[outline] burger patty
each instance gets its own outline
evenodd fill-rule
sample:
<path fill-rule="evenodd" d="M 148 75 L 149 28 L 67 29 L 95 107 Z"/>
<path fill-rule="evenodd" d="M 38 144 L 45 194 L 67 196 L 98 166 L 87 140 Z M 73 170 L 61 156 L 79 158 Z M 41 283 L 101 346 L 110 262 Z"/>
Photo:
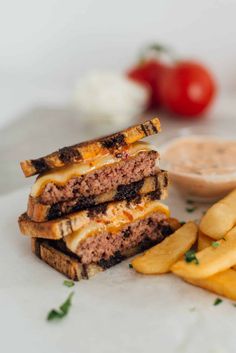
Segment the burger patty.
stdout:
<path fill-rule="evenodd" d="M 154 175 L 156 171 L 156 160 L 159 155 L 156 151 L 144 151 L 139 153 L 135 156 L 111 165 L 102 167 L 102 168 L 81 176 L 72 178 L 64 185 L 57 185 L 52 182 L 47 184 L 39 198 L 42 203 L 51 205 L 55 203 L 80 197 L 87 197 L 102 194 L 100 193 L 108 192 L 116 188 L 120 185 L 126 185 L 140 180 L 147 176 Z"/>
<path fill-rule="evenodd" d="M 144 219 L 138 220 L 129 224 L 124 227 L 117 233 L 104 232 L 97 235 L 89 237 L 85 240 L 81 242 L 77 248 L 75 253 L 83 264 L 96 263 L 103 265 L 110 259 L 120 253 L 121 255 L 128 250 L 145 243 L 151 246 L 163 240 L 166 236 L 170 235 L 173 231 L 170 226 L 165 215 L 161 213 L 156 212 Z"/>

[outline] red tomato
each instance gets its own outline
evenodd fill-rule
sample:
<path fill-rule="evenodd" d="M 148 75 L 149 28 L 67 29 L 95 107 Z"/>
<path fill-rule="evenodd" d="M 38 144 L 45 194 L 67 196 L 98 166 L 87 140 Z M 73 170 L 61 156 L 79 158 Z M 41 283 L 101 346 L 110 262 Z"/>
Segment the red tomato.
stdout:
<path fill-rule="evenodd" d="M 172 112 L 184 116 L 196 116 L 204 112 L 211 102 L 216 92 L 216 86 L 213 78 L 209 72 L 199 63 L 191 61 L 182 61 L 166 71 L 161 83 L 157 83 L 161 91 L 161 102 Z"/>
<path fill-rule="evenodd" d="M 144 84 L 149 87 L 150 87 L 151 91 L 150 107 L 152 106 L 156 106 L 160 105 L 160 88 L 158 84 L 160 82 L 163 72 L 164 68 L 164 64 L 158 61 L 153 59 L 150 59 L 145 61 L 139 65 L 128 71 L 127 76 L 128 74 L 128 77 L 142 84 Z"/>

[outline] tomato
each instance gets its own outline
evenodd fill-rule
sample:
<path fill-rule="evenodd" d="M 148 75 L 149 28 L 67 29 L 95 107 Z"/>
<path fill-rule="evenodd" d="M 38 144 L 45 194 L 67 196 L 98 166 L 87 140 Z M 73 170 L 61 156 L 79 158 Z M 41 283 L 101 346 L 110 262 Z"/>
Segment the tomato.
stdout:
<path fill-rule="evenodd" d="M 127 74 L 129 78 L 130 78 L 138 82 L 147 86 L 151 89 L 151 95 L 149 107 L 158 106 L 160 105 L 160 88 L 158 84 L 161 80 L 161 77 L 163 73 L 165 66 L 165 65 L 157 60 L 153 59 L 148 59 L 143 62 L 137 66 L 129 70 Z"/>
<path fill-rule="evenodd" d="M 173 113 L 187 117 L 188 116 L 197 116 L 204 112 L 211 102 L 216 92 L 216 87 L 215 82 L 209 71 L 199 63 L 192 61 L 180 61 L 167 70 L 162 78 L 162 83 L 158 82 L 157 85 L 160 92 L 161 100 L 164 106 Z"/>

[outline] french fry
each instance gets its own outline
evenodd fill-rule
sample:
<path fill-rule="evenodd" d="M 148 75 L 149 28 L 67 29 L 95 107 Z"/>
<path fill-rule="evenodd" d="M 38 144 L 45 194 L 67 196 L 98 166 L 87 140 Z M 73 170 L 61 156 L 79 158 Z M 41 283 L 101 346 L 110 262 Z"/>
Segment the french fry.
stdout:
<path fill-rule="evenodd" d="M 197 247 L 198 251 L 200 251 L 210 246 L 211 246 L 211 245 L 213 241 L 213 239 L 207 236 L 199 230 L 198 234 Z"/>
<path fill-rule="evenodd" d="M 198 235 L 198 251 L 200 251 L 212 245 L 213 239 L 209 237 L 204 234 L 199 230 Z M 225 239 L 229 238 L 231 236 L 235 236 L 236 238 L 236 227 L 234 227 L 225 235 Z M 235 264 L 232 268 L 232 269 L 236 270 L 236 266 Z"/>
<path fill-rule="evenodd" d="M 171 267 L 171 271 L 177 275 L 186 278 L 197 279 L 209 277 L 217 273 L 228 269 L 236 264 L 236 236 L 232 236 L 224 240 L 219 240 L 217 243 L 217 247 L 210 246 L 201 251 L 195 254 L 198 261 L 198 263 L 194 262 L 187 262 L 183 260 L 176 263 Z"/>
<path fill-rule="evenodd" d="M 236 226 L 234 227 L 226 234 L 224 238 L 226 239 L 230 239 L 232 237 L 236 237 Z M 236 265 L 235 265 L 231 268 L 234 270 L 236 270 Z"/>
<path fill-rule="evenodd" d="M 236 223 L 236 189 L 227 196 L 215 204 L 211 207 L 209 209 L 203 217 L 200 223 L 200 230 L 206 235 L 214 239 L 219 239 L 223 237 Z"/>
<path fill-rule="evenodd" d="M 183 278 L 185 281 L 194 285 L 205 289 L 228 298 L 236 301 L 236 271 L 231 269 L 224 271 L 216 274 L 208 278 L 196 279 Z"/>
<path fill-rule="evenodd" d="M 198 229 L 195 223 L 191 222 L 188 222 L 174 233 L 168 237 L 163 241 L 159 244 L 150 249 L 143 254 L 137 257 L 132 261 L 132 265 L 134 269 L 138 272 L 145 274 L 158 274 L 165 273 L 170 271 L 170 267 L 179 259 L 183 256 L 186 251 L 190 249 L 195 242 L 197 237 L 197 233 Z"/>
<path fill-rule="evenodd" d="M 232 228 L 224 237 L 225 239 L 229 239 L 235 237 L 236 239 L 236 226 Z"/>

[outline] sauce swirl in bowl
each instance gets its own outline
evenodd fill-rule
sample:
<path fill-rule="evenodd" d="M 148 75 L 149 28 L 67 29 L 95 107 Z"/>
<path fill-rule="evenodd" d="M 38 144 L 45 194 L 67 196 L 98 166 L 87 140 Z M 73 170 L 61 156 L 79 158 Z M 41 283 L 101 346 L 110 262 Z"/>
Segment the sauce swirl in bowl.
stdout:
<path fill-rule="evenodd" d="M 173 140 L 169 143 L 164 145 L 161 150 L 162 162 L 162 167 L 169 172 L 170 179 L 179 190 L 187 196 L 200 201 L 211 201 L 220 198 L 236 187 L 236 141 L 213 136 L 201 135 L 193 135 L 186 137 L 180 137 Z"/>

